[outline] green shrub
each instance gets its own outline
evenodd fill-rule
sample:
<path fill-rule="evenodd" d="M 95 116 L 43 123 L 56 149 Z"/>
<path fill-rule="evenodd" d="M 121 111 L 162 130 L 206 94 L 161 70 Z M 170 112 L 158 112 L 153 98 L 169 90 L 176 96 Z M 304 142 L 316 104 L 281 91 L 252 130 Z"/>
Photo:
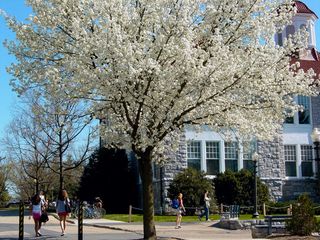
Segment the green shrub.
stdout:
<path fill-rule="evenodd" d="M 243 206 L 252 206 L 254 203 L 254 177 L 253 173 L 247 170 L 243 169 L 238 172 L 233 172 L 228 170 L 223 173 L 219 173 L 215 179 L 213 180 L 217 202 L 220 204 L 222 203 L 227 205 L 236 204 Z M 268 187 L 258 178 L 257 183 L 258 205 L 268 201 L 269 197 Z"/>
<path fill-rule="evenodd" d="M 213 208 L 215 204 L 214 203 L 214 189 L 212 183 L 212 181 L 206 178 L 206 173 L 198 171 L 192 168 L 186 169 L 175 177 L 169 187 L 168 192 L 168 198 L 173 199 L 181 192 L 183 195 L 183 201 L 186 208 L 187 215 L 194 215 L 195 211 L 195 207 L 200 207 L 200 199 L 203 195 L 205 190 L 209 190 L 209 195 L 212 200 L 211 208 Z"/>
<path fill-rule="evenodd" d="M 298 198 L 297 203 L 293 204 L 292 215 L 292 219 L 288 221 L 287 220 L 286 226 L 287 230 L 292 234 L 296 235 L 305 236 L 311 235 L 311 233 L 317 229 L 317 223 L 316 219 L 314 215 L 314 211 L 313 204 L 308 195 L 304 194 L 305 195 L 302 195 Z"/>

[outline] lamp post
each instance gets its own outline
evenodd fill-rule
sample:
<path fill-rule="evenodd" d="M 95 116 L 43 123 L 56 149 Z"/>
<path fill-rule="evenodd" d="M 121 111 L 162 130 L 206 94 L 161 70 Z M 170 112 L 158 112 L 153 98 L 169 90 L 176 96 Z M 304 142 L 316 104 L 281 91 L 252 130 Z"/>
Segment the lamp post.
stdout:
<path fill-rule="evenodd" d="M 315 154 L 315 160 L 317 163 L 317 177 L 319 177 L 320 169 L 319 165 L 320 161 L 320 156 L 319 152 L 320 148 L 320 132 L 319 128 L 314 128 L 311 134 L 311 138 L 313 142 L 314 146 Z"/>
<path fill-rule="evenodd" d="M 259 214 L 257 208 L 257 164 L 259 157 L 259 156 L 256 152 L 252 154 L 252 159 L 254 166 L 254 212 L 252 216 L 254 218 L 258 218 L 259 216 Z"/>

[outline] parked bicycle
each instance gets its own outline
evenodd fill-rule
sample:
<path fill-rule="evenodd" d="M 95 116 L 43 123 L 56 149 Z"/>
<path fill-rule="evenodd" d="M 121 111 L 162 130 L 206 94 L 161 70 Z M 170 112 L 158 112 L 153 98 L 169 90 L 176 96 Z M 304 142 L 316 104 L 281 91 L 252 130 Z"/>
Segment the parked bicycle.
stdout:
<path fill-rule="evenodd" d="M 105 209 L 101 208 L 97 208 L 96 206 L 86 203 L 88 202 L 83 202 L 83 218 L 91 219 L 96 218 L 101 218 L 106 214 Z M 72 217 L 77 218 L 78 218 L 79 210 L 79 204 L 77 204 L 74 208 L 71 214 Z"/>

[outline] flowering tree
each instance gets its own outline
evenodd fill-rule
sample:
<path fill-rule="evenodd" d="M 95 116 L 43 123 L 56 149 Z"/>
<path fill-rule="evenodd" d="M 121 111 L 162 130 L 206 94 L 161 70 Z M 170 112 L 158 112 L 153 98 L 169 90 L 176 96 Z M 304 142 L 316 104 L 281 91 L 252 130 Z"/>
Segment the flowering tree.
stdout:
<path fill-rule="evenodd" d="M 282 46 L 275 46 L 274 33 L 288 24 L 294 13 L 292 1 L 288 0 L 123 0 L 89 0 L 85 1 L 69 0 L 27 0 L 34 13 L 26 23 L 21 23 L 10 17 L 6 17 L 10 27 L 16 34 L 17 41 L 7 43 L 7 47 L 18 60 L 7 69 L 14 77 L 12 84 L 15 90 L 21 95 L 25 89 L 41 86 L 53 94 L 57 89 L 62 89 L 71 98 L 86 99 L 91 102 L 90 110 L 98 118 L 108 118 L 103 132 L 110 145 L 129 146 L 138 158 L 143 189 L 144 239 L 156 239 L 156 233 L 153 218 L 154 202 L 152 186 L 152 161 L 164 151 L 165 141 L 170 137 L 171 141 L 176 140 L 186 124 L 201 125 L 205 124 L 216 131 L 225 131 L 230 128 L 240 136 L 253 136 L 260 139 L 269 138 L 281 124 L 287 112 L 297 109 L 292 98 L 293 94 L 309 95 L 313 93 L 312 83 L 313 71 L 304 74 L 297 64 L 290 66 L 290 57 L 304 46 L 304 33 L 299 33 L 289 37 Z"/>

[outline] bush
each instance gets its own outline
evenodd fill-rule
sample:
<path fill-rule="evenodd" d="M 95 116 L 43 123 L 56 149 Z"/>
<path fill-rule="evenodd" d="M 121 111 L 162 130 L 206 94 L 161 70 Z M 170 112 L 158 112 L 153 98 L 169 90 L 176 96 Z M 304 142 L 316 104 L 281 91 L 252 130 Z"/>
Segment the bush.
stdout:
<path fill-rule="evenodd" d="M 314 211 L 313 204 L 308 195 L 304 194 L 305 195 L 302 195 L 298 198 L 297 203 L 293 204 L 292 215 L 292 219 L 288 221 L 287 222 L 286 227 L 288 231 L 292 234 L 296 235 L 305 236 L 311 235 L 311 233 L 317 229 L 317 223 L 316 219 L 314 215 Z"/>
<path fill-rule="evenodd" d="M 243 206 L 252 206 L 254 203 L 254 177 L 253 173 L 247 170 L 243 169 L 238 172 L 233 172 L 228 170 L 223 173 L 219 173 L 213 181 L 215 189 L 216 198 L 218 203 L 221 204 L 221 203 L 229 205 L 235 204 Z M 268 201 L 269 197 L 268 187 L 258 178 L 257 183 L 258 205 Z"/>
<path fill-rule="evenodd" d="M 173 199 L 181 192 L 183 195 L 183 201 L 186 208 L 186 215 L 195 215 L 195 207 L 200 207 L 200 200 L 206 190 L 209 190 L 209 195 L 212 200 L 210 208 L 214 209 L 214 189 L 212 183 L 212 181 L 206 178 L 206 173 L 198 171 L 192 168 L 186 169 L 175 177 L 169 187 L 168 192 L 168 198 Z"/>

